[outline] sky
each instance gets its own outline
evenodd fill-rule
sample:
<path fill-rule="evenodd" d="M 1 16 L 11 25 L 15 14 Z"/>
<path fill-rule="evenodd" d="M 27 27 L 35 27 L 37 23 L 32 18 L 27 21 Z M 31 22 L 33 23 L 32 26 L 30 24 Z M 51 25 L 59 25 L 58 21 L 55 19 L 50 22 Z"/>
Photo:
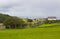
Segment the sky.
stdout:
<path fill-rule="evenodd" d="M 42 17 L 55 16 L 59 18 L 60 18 L 60 0 L 0 0 L 0 13 L 12 15 L 11 16 L 25 17 L 33 17 L 31 18 L 36 17 Z"/>

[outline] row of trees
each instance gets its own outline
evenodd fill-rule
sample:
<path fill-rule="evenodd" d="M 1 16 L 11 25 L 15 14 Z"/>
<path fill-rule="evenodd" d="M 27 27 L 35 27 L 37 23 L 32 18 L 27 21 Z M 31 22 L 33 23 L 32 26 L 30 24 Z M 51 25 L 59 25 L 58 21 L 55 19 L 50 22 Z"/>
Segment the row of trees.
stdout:
<path fill-rule="evenodd" d="M 4 14 L 0 14 L 0 23 L 3 23 L 6 27 L 7 28 L 13 28 L 11 29 L 17 28 L 21 28 L 32 27 L 38 24 L 39 23 L 36 23 L 34 24 L 32 19 L 25 18 L 27 19 L 16 17 L 17 16 L 12 16 Z"/>
<path fill-rule="evenodd" d="M 6 27 L 7 28 L 13 28 L 11 29 L 16 28 L 21 28 L 30 27 L 37 26 L 41 24 L 42 24 L 46 23 L 45 24 L 49 23 L 49 24 L 53 23 L 57 23 L 60 22 L 60 20 L 51 20 L 45 19 L 44 21 L 40 21 L 33 23 L 33 20 L 32 19 L 28 19 L 28 18 L 23 20 L 23 19 L 18 17 L 6 15 L 7 14 L 0 14 L 0 23 L 3 23 Z"/>
<path fill-rule="evenodd" d="M 21 18 L 13 16 L 11 16 L 4 14 L 0 14 L 0 23 L 3 23 L 6 27 L 7 28 L 23 28 L 27 26 L 26 20 L 25 22 L 22 18 Z"/>
<path fill-rule="evenodd" d="M 3 23 L 7 18 L 12 17 L 6 14 L 1 14 L 0 12 L 0 23 Z"/>
<path fill-rule="evenodd" d="M 9 28 L 22 28 L 26 25 L 28 24 L 26 23 L 21 19 L 17 17 L 10 17 L 3 22 L 6 27 Z"/>

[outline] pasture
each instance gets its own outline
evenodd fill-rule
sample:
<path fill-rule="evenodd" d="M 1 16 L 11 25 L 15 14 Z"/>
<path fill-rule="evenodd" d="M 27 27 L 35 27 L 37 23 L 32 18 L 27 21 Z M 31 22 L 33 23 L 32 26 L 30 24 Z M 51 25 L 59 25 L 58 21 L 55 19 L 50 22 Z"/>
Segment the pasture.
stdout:
<path fill-rule="evenodd" d="M 39 28 L 41 27 L 34 28 L 30 28 L 22 29 L 12 29 L 0 30 L 0 39 L 60 39 L 60 26 L 56 24 L 55 26 L 57 27 L 52 27 L 53 28 L 49 27 L 51 28 L 47 27 L 48 28 L 43 27 Z M 45 26 L 44 25 L 46 26 L 50 24 L 45 24 L 41 26 Z M 50 25 L 52 26 L 52 24 Z"/>

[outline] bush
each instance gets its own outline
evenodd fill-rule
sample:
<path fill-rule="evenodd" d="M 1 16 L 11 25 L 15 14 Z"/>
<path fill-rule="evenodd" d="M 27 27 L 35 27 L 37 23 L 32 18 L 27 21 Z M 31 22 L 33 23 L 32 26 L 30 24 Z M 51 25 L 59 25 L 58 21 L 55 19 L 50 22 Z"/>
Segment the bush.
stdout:
<path fill-rule="evenodd" d="M 4 21 L 4 25 L 8 28 L 23 28 L 26 23 L 21 19 L 17 17 L 12 17 L 8 18 L 8 19 Z"/>

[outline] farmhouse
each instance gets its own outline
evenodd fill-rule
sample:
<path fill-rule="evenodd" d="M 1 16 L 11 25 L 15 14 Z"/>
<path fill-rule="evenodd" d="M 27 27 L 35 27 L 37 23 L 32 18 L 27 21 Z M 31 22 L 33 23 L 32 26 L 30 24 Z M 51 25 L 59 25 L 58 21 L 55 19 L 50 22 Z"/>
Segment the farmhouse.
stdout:
<path fill-rule="evenodd" d="M 56 20 L 58 19 L 54 16 L 50 16 L 49 15 L 48 20 Z"/>
<path fill-rule="evenodd" d="M 2 24 L 4 23 L 0 23 L 0 29 L 5 29 L 6 27 Z"/>

